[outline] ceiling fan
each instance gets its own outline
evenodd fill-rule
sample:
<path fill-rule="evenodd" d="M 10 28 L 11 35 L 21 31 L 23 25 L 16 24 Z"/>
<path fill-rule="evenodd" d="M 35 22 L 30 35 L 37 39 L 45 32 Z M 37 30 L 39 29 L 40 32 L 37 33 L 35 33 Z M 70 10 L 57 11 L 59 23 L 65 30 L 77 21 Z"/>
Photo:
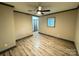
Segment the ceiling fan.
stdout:
<path fill-rule="evenodd" d="M 50 10 L 43 10 L 42 7 L 43 6 L 39 6 L 37 10 L 36 9 L 37 14 L 44 14 L 44 12 L 50 12 Z"/>
<path fill-rule="evenodd" d="M 43 6 L 39 6 L 37 7 L 33 10 L 28 10 L 31 11 L 35 12 L 35 14 L 40 15 L 44 15 L 45 12 L 50 12 L 50 10 L 46 10 L 41 7 Z"/>

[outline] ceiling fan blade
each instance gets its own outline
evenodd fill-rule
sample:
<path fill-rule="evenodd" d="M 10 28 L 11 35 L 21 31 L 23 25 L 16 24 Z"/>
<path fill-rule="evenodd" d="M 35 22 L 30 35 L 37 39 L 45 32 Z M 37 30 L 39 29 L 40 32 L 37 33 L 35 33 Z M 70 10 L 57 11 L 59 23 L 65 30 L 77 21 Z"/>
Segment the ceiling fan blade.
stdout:
<path fill-rule="evenodd" d="M 28 10 L 29 12 L 33 12 L 37 10 L 38 7 L 36 7 L 32 10 Z"/>
<path fill-rule="evenodd" d="M 45 13 L 41 12 L 42 15 L 45 15 L 43 14 Z"/>
<path fill-rule="evenodd" d="M 41 12 L 50 12 L 50 10 L 41 10 Z"/>

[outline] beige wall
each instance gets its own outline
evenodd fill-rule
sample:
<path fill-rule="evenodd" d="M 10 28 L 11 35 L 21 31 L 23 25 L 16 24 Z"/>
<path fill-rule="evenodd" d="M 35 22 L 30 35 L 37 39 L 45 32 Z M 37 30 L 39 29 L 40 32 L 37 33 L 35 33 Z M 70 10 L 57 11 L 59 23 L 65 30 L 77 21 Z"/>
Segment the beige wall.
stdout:
<path fill-rule="evenodd" d="M 72 41 L 74 41 L 75 37 L 75 27 L 77 15 L 77 10 L 71 10 L 73 11 L 61 12 L 63 13 L 54 14 L 46 16 L 42 16 L 40 19 L 40 32 L 50 35 L 54 36 L 65 39 Z M 47 18 L 50 17 L 56 17 L 56 27 L 54 28 L 48 27 L 47 24 Z"/>
<path fill-rule="evenodd" d="M 14 23 L 13 10 L 13 8 L 8 6 L 2 5 L 0 3 L 0 52 L 11 47 L 15 46 L 15 36 Z"/>
<path fill-rule="evenodd" d="M 31 15 L 21 14 L 23 13 L 14 12 L 15 25 L 16 37 L 16 39 L 19 39 L 27 36 L 32 35 L 32 16 Z"/>
<path fill-rule="evenodd" d="M 78 15 L 76 25 L 76 35 L 75 42 L 78 53 L 79 53 L 79 8 L 78 10 Z"/>

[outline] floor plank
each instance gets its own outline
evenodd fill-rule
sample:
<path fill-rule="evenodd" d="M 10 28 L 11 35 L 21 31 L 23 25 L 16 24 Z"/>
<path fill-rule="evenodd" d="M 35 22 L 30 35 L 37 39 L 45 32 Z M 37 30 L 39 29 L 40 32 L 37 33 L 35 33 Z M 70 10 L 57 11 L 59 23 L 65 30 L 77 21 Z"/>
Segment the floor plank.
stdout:
<path fill-rule="evenodd" d="M 75 46 L 72 42 L 67 41 L 60 39 L 55 38 L 47 36 L 42 34 L 38 34 L 38 32 L 35 32 L 33 35 L 33 36 L 26 38 L 23 39 L 16 42 L 16 47 L 7 51 L 4 52 L 0 54 L 0 56 L 76 56 L 77 54 Z"/>

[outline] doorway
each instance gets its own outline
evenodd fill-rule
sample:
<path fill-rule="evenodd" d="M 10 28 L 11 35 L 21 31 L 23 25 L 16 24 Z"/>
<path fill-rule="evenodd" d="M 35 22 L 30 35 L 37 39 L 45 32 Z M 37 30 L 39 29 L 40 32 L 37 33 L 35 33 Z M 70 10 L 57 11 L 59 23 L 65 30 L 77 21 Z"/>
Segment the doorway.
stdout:
<path fill-rule="evenodd" d="M 32 30 L 33 28 L 33 32 L 35 32 L 39 31 L 39 17 L 36 16 L 32 16 L 32 28 L 33 26 Z"/>

